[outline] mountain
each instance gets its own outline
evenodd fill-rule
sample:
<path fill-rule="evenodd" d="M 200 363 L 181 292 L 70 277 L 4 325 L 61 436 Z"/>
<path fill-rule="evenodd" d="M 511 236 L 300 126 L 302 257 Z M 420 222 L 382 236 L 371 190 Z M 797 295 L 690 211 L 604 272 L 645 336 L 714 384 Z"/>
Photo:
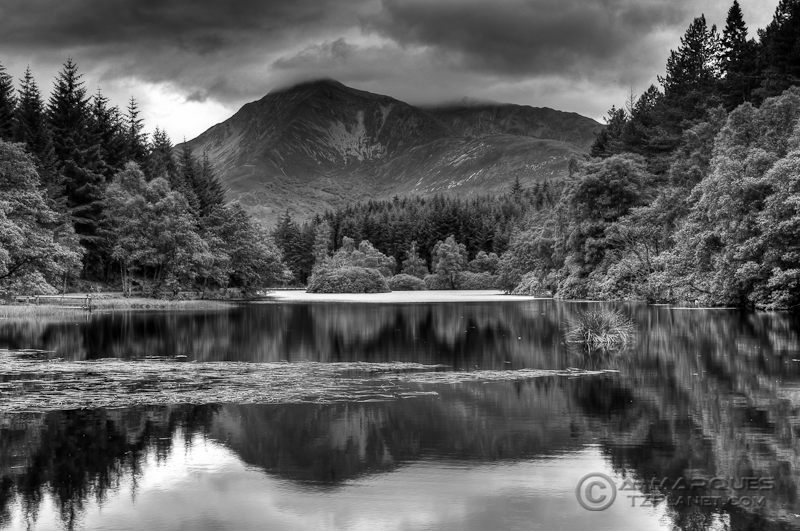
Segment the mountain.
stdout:
<path fill-rule="evenodd" d="M 416 107 L 390 97 L 358 90 L 331 80 L 319 80 L 272 92 L 258 101 L 244 105 L 233 117 L 211 128 L 187 143 L 197 156 L 205 152 L 228 186 L 231 199 L 238 199 L 257 217 L 271 223 L 287 208 L 302 219 L 352 201 L 412 194 L 455 193 L 490 193 L 506 190 L 518 176 L 524 185 L 535 180 L 559 178 L 565 174 L 569 158 L 585 154 L 602 125 L 584 116 L 548 109 L 506 104 L 468 103 L 434 107 Z"/>

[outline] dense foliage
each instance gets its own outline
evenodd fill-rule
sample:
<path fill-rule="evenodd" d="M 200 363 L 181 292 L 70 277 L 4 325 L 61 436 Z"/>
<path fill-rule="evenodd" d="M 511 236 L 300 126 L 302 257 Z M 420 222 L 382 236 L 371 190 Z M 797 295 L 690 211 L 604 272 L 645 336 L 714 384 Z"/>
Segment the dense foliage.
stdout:
<path fill-rule="evenodd" d="M 660 88 L 651 87 L 638 98 L 633 98 L 625 109 L 611 108 L 607 127 L 592 147 L 593 158 L 583 161 L 554 204 L 531 217 L 512 237 L 508 252 L 501 258 L 500 275 L 503 287 L 519 293 L 550 294 L 566 298 L 635 299 L 768 308 L 796 308 L 800 303 L 800 150 L 800 88 L 790 88 L 796 81 L 797 51 L 800 41 L 800 1 L 781 0 L 772 23 L 759 33 L 759 42 L 749 38 L 738 2 L 733 3 L 722 35 L 701 16 L 692 22 L 676 51 L 671 52 Z"/>
<path fill-rule="evenodd" d="M 321 268 L 316 270 L 309 279 L 307 291 L 311 293 L 382 293 L 391 291 L 385 278 L 377 269 L 353 266 L 344 266 L 336 268 Z"/>
<path fill-rule="evenodd" d="M 81 252 L 71 225 L 48 205 L 47 198 L 41 186 L 33 158 L 18 145 L 0 142 L 0 294 L 10 294 L 35 290 L 44 293 L 54 292 L 56 286 L 61 284 L 70 270 L 80 264 Z"/>
<path fill-rule="evenodd" d="M 121 287 L 127 295 L 136 289 L 148 294 L 175 294 L 177 290 L 238 287 L 246 292 L 287 280 L 280 254 L 268 235 L 237 205 L 226 205 L 224 188 L 206 157 L 198 160 L 185 146 L 178 154 L 166 133 L 158 128 L 148 140 L 135 100 L 130 101 L 124 114 L 99 92 L 89 97 L 75 62 L 68 59 L 55 81 L 53 90 L 46 104 L 29 69 L 15 92 L 13 80 L 0 65 L 0 226 L 0 291 L 9 294 L 45 293 L 82 285 L 85 280 Z"/>
<path fill-rule="evenodd" d="M 341 246 L 344 238 L 360 241 L 369 241 L 376 249 L 395 260 L 395 273 L 401 272 L 424 278 L 432 266 L 434 246 L 451 235 L 465 246 L 468 256 L 473 258 L 483 251 L 484 255 L 496 256 L 505 251 L 515 228 L 524 217 L 549 206 L 558 198 L 559 187 L 546 181 L 524 189 L 514 186 L 507 194 L 466 199 L 444 196 L 395 198 L 391 200 L 364 202 L 329 212 L 301 225 L 287 212 L 282 216 L 272 233 L 285 261 L 299 284 L 306 281 L 321 250 L 325 253 Z"/>
<path fill-rule="evenodd" d="M 395 275 L 388 279 L 388 286 L 393 291 L 417 291 L 426 289 L 424 281 L 418 277 L 402 273 L 401 274 Z"/>

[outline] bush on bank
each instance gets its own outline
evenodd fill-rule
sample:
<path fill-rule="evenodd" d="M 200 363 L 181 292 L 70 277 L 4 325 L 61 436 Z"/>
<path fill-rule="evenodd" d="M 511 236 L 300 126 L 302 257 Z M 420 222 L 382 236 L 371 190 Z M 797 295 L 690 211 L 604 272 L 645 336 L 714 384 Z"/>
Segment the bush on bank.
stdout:
<path fill-rule="evenodd" d="M 415 276 L 401 273 L 388 279 L 388 286 L 393 291 L 413 291 L 424 290 L 426 289 L 425 282 L 421 279 Z"/>
<path fill-rule="evenodd" d="M 381 273 L 376 269 L 352 266 L 347 266 L 333 269 L 320 268 L 313 273 L 309 280 L 307 292 L 312 293 L 381 293 L 390 292 L 389 286 Z"/>
<path fill-rule="evenodd" d="M 463 272 L 459 275 L 458 284 L 458 289 L 467 290 L 485 290 L 496 289 L 498 286 L 498 277 L 487 272 Z"/>

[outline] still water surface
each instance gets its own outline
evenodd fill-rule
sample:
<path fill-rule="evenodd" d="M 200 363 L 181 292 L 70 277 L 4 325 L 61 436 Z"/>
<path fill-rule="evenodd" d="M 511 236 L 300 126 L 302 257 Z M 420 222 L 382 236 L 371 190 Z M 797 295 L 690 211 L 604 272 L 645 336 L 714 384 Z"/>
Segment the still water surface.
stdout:
<path fill-rule="evenodd" d="M 42 349 L 70 361 L 124 358 L 147 364 L 146 358 L 185 356 L 197 362 L 403 362 L 445 366 L 444 371 L 504 371 L 570 368 L 619 371 L 585 376 L 548 376 L 519 380 L 425 384 L 427 394 L 403 399 L 308 403 L 164 405 L 107 409 L 0 412 L 0 528 L 21 529 L 525 529 L 800 529 L 800 322 L 796 316 L 716 310 L 687 310 L 639 305 L 621 306 L 638 324 L 637 340 L 627 350 L 613 354 L 589 353 L 563 341 L 564 326 L 590 304 L 532 301 L 416 304 L 295 303 L 261 304 L 214 312 L 98 314 L 70 321 L 0 322 L 0 349 Z M 588 511 L 575 499 L 577 482 L 588 473 L 605 473 L 618 488 L 615 501 L 603 511 Z"/>

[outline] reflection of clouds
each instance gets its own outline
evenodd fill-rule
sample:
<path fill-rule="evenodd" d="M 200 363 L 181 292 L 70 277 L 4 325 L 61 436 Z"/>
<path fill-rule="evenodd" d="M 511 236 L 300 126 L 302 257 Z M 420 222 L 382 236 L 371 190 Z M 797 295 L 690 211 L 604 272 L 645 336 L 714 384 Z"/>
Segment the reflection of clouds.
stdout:
<path fill-rule="evenodd" d="M 530 528 L 534 524 L 544 529 L 575 528 L 659 529 L 659 517 L 651 512 L 618 504 L 602 514 L 577 510 L 573 492 L 578 478 L 588 471 L 609 471 L 597 448 L 571 455 L 494 465 L 474 465 L 456 462 L 420 462 L 386 475 L 370 476 L 346 483 L 339 488 L 324 493 L 265 474 L 248 465 L 226 447 L 214 441 L 196 435 L 185 449 L 171 452 L 168 458 L 158 462 L 152 454 L 146 457 L 136 480 L 128 476 L 100 504 L 94 499 L 87 500 L 82 512 L 81 524 L 88 529 L 208 529 L 212 528 L 289 530 L 312 529 L 372 530 L 377 529 L 436 529 L 449 530 Z M 37 523 L 41 528 L 60 528 L 50 496 L 46 494 Z M 183 434 L 176 433 L 171 444 L 175 449 L 183 448 Z M 17 511 L 11 528 L 24 527 Z"/>

